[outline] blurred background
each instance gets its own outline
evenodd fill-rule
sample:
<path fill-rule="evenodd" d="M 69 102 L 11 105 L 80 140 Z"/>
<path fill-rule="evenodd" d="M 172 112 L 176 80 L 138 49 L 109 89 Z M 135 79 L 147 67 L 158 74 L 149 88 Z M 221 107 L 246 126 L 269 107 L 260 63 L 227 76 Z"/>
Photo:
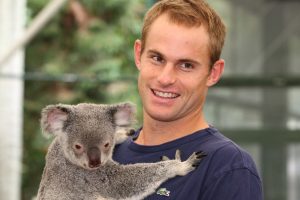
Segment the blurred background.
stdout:
<path fill-rule="evenodd" d="M 75 104 L 81 102 L 112 103 L 124 101 L 132 101 L 140 107 L 136 81 L 137 73 L 133 59 L 133 42 L 139 37 L 144 13 L 153 4 L 155 0 L 24 0 L 0 0 L 0 200 L 30 200 L 36 195 L 44 164 L 44 157 L 50 141 L 44 138 L 41 134 L 39 123 L 41 109 L 49 104 L 64 103 Z M 221 81 L 210 90 L 205 109 L 209 122 L 219 129 L 226 135 L 249 151 L 255 160 L 263 178 L 265 200 L 300 200 L 300 43 L 300 0 L 207 0 L 223 18 L 228 30 L 227 38 L 222 56 L 226 61 L 225 74 Z M 138 118 L 141 123 L 141 109 L 138 109 Z"/>

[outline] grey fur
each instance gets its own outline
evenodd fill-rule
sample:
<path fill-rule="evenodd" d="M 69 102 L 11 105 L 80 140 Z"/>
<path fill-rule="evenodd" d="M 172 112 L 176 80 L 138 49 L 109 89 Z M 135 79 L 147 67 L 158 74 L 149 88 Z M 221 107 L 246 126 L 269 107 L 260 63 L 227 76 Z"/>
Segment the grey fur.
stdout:
<path fill-rule="evenodd" d="M 115 144 L 122 142 L 128 137 L 128 131 L 134 119 L 135 109 L 133 105 L 129 103 L 109 105 L 86 104 L 70 105 L 51 105 L 44 108 L 42 112 L 41 125 L 43 133 L 56 136 L 49 148 L 46 158 L 46 163 L 42 177 L 37 197 L 38 200 L 113 200 L 121 199 L 124 200 L 137 200 L 142 199 L 154 192 L 160 184 L 168 179 L 178 175 L 183 176 L 192 171 L 204 155 L 195 153 L 190 156 L 188 160 L 181 162 L 179 152 L 174 160 L 165 159 L 164 161 L 153 163 L 145 163 L 125 165 L 121 165 L 112 160 L 112 154 Z"/>

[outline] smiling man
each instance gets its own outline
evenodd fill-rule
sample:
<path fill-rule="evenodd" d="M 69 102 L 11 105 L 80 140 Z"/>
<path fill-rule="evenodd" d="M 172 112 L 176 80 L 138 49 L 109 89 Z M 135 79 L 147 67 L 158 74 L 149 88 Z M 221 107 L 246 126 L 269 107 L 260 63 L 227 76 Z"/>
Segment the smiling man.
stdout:
<path fill-rule="evenodd" d="M 180 149 L 182 153 L 182 158 L 185 159 L 194 152 L 203 151 L 207 154 L 197 169 L 186 176 L 172 179 L 161 185 L 156 194 L 151 195 L 146 199 L 162 199 L 217 200 L 262 200 L 262 187 L 261 180 L 257 172 L 255 164 L 249 154 L 229 139 L 224 136 L 205 119 L 203 108 L 209 87 L 217 83 L 221 76 L 224 68 L 224 61 L 220 58 L 225 36 L 225 27 L 220 18 L 203 0 L 162 0 L 155 4 L 147 13 L 145 17 L 141 40 L 137 40 L 134 45 L 135 61 L 139 73 L 138 86 L 143 105 L 143 127 L 137 131 L 135 138 L 127 141 L 115 148 L 114 159 L 122 163 L 154 162 L 159 161 L 162 156 L 174 157 L 176 149 Z"/>
<path fill-rule="evenodd" d="M 139 145 L 144 143 L 148 145 L 159 144 L 170 141 L 189 134 L 195 131 L 209 127 L 203 116 L 202 110 L 208 87 L 217 82 L 223 70 L 224 64 L 224 60 L 219 60 L 210 68 L 210 62 L 208 52 L 209 38 L 204 26 L 194 27 L 188 27 L 175 23 L 170 23 L 169 14 L 164 14 L 154 21 L 149 30 L 143 49 L 141 41 L 137 40 L 135 44 L 135 51 L 136 65 L 140 72 L 139 81 L 139 91 L 144 107 L 144 127 L 136 141 Z M 159 137 L 152 137 L 158 133 Z M 147 132 L 151 133 L 150 136 Z"/>

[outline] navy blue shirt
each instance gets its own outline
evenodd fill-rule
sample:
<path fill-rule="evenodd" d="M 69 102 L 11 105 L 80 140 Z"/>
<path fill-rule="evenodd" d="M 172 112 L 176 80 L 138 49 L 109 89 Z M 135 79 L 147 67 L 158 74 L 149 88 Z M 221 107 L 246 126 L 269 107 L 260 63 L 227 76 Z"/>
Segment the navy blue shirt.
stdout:
<path fill-rule="evenodd" d="M 146 198 L 148 200 L 206 200 L 263 200 L 262 183 L 256 168 L 255 164 L 250 155 L 229 139 L 222 135 L 217 129 L 210 127 L 179 139 L 163 144 L 155 146 L 145 146 L 136 144 L 132 139 L 130 139 L 121 144 L 116 146 L 113 158 L 118 162 L 123 164 L 147 162 L 155 162 L 160 161 L 161 156 L 165 155 L 172 159 L 174 158 L 176 149 L 180 149 L 182 160 L 186 160 L 193 152 L 204 151 L 207 155 L 201 162 L 197 169 L 185 176 L 181 177 L 178 176 L 167 181 L 160 186 L 154 194 Z"/>

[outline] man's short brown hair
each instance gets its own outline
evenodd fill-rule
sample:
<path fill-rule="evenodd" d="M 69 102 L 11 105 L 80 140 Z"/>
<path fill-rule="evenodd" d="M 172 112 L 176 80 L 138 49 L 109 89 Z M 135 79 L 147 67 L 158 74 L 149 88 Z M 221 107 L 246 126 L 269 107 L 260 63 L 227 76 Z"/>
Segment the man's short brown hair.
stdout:
<path fill-rule="evenodd" d="M 189 27 L 196 27 L 201 25 L 205 26 L 208 32 L 210 41 L 209 48 L 208 46 L 210 57 L 210 66 L 212 66 L 220 57 L 224 43 L 226 33 L 226 29 L 224 24 L 218 14 L 203 0 L 162 0 L 154 4 L 152 8 L 146 13 L 144 20 L 144 24 L 142 30 L 142 38 L 141 36 L 142 47 L 141 51 L 143 52 L 144 48 L 145 48 L 147 35 L 152 24 L 157 18 L 163 14 L 167 14 L 170 20 L 175 23 Z"/>

